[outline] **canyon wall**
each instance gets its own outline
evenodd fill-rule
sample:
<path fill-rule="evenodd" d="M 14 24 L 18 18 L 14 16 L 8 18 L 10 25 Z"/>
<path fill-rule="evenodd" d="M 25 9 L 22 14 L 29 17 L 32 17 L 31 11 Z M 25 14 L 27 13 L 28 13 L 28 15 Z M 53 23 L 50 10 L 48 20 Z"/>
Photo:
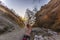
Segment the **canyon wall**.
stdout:
<path fill-rule="evenodd" d="M 36 14 L 35 17 L 36 15 L 36 20 L 34 25 L 32 26 L 35 27 L 42 27 L 51 29 L 59 32 L 60 28 L 60 0 L 49 0 L 51 1 L 47 3 L 49 4 L 46 4 L 43 6 L 41 8 Z"/>

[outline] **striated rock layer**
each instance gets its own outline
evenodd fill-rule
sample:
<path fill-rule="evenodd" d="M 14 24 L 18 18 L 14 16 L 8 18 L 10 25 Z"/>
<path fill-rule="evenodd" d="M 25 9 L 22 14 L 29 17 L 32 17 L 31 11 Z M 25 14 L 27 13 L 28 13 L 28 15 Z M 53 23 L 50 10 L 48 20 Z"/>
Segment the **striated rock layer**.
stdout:
<path fill-rule="evenodd" d="M 11 31 L 17 29 L 21 29 L 19 28 L 24 26 L 23 20 L 17 15 L 15 15 L 15 12 L 11 10 L 7 7 L 1 4 L 0 5 L 0 34 L 3 34 L 4 32 Z"/>
<path fill-rule="evenodd" d="M 60 31 L 60 0 L 51 0 L 49 3 L 41 7 L 41 8 L 36 14 L 36 21 L 34 25 L 32 26 L 35 27 L 42 27 L 47 28 L 60 32 L 59 29 Z"/>

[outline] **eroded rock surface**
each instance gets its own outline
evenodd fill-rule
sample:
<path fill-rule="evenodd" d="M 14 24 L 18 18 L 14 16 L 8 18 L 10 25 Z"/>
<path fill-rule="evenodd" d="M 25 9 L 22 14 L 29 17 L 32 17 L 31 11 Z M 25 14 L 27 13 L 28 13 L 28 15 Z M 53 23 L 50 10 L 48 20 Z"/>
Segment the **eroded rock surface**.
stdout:
<path fill-rule="evenodd" d="M 60 31 L 60 0 L 51 0 L 49 3 L 41 7 L 41 8 L 36 14 L 36 23 L 32 26 L 35 27 L 42 27 L 47 28 L 60 32 L 59 29 Z"/>

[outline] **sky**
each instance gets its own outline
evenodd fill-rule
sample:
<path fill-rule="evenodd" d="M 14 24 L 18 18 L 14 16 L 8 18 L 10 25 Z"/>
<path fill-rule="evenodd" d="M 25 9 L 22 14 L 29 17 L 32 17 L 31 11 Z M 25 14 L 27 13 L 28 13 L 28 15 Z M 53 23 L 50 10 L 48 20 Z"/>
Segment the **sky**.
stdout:
<path fill-rule="evenodd" d="M 28 8 L 31 10 L 32 10 L 36 5 L 39 10 L 41 6 L 48 3 L 50 1 L 48 0 L 39 0 L 41 1 L 37 0 L 0 0 L 1 1 L 5 4 L 3 5 L 5 5 L 9 8 L 15 10 L 16 14 L 20 16 L 24 17 L 27 7 Z M 33 1 L 34 1 L 34 2 L 33 3 Z"/>

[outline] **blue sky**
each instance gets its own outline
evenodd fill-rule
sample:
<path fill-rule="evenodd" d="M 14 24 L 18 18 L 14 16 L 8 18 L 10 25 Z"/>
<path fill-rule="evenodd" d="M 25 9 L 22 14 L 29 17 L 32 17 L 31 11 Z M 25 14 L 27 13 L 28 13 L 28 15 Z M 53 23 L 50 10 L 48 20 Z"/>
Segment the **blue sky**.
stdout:
<path fill-rule="evenodd" d="M 34 0 L 36 1 L 34 3 L 33 0 L 0 0 L 1 1 L 9 8 L 12 9 L 14 9 L 17 14 L 18 15 L 24 17 L 25 12 L 28 7 L 31 11 L 34 7 L 35 6 L 37 5 L 37 7 L 39 10 L 41 6 L 48 3 L 50 1 L 48 0 L 40 0 L 40 3 L 38 0 Z"/>

